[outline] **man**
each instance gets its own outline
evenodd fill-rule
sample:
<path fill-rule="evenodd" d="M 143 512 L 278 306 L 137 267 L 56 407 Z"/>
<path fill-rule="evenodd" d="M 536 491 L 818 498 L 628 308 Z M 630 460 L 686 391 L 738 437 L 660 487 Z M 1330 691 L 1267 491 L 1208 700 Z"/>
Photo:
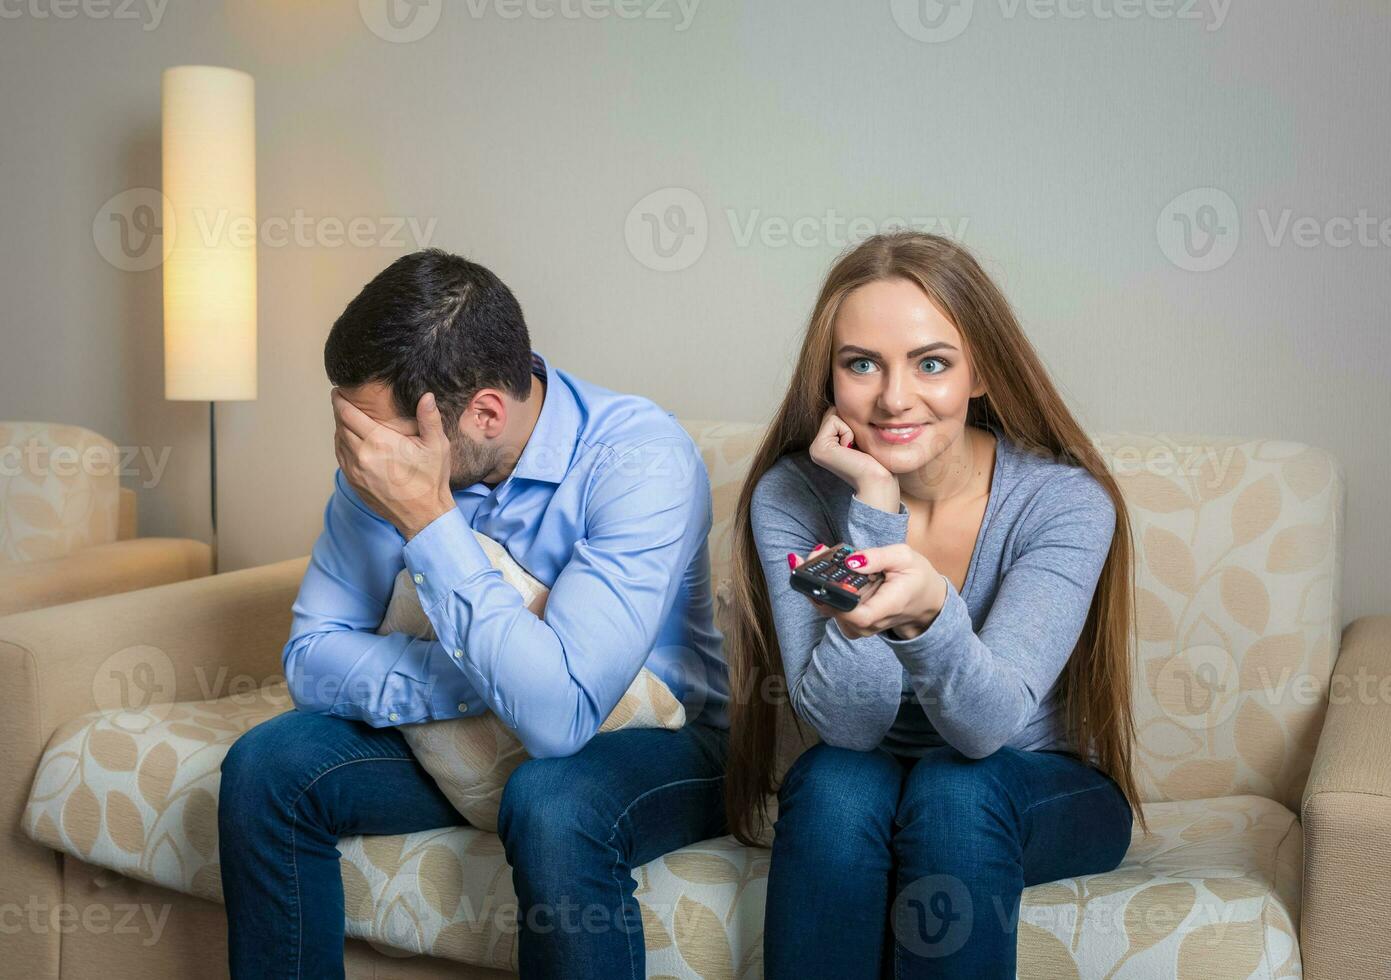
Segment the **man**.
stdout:
<path fill-rule="evenodd" d="M 631 869 L 676 848 L 724 833 L 722 793 L 727 731 L 728 678 L 713 617 L 706 538 L 711 522 L 708 476 L 696 448 L 674 419 L 647 399 L 603 390 L 556 369 L 532 350 L 520 307 L 509 289 L 486 268 L 433 248 L 400 258 L 369 283 L 334 323 L 325 347 L 340 470 L 297 600 L 283 664 L 296 708 L 243 734 L 224 759 L 219 810 L 220 853 L 233 978 L 343 977 L 344 903 L 336 842 L 342 836 L 399 834 L 464 823 L 411 753 L 395 725 L 495 712 L 534 757 L 514 771 L 500 801 L 499 828 L 519 899 L 519 964 L 522 978 L 645 977 L 644 943 Z M 685 707 L 689 723 L 680 731 L 650 729 L 595 733 L 643 665 L 662 678 Z M 409 569 L 438 640 L 375 634 L 401 568 Z M 470 529 L 492 536 L 551 591 L 539 618 L 493 568 Z"/>

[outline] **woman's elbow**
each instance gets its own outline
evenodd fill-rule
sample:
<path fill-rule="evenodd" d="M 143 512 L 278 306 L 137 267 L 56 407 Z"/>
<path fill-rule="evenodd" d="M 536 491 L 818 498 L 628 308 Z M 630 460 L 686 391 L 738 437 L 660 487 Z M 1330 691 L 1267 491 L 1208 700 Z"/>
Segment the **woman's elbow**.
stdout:
<path fill-rule="evenodd" d="M 1037 710 L 1037 701 L 1028 697 L 1013 708 L 986 713 L 970 719 L 952 716 L 943 719 L 939 729 L 944 739 L 961 754 L 972 760 L 984 759 L 1008 745 L 1022 733 Z"/>
<path fill-rule="evenodd" d="M 882 741 L 871 734 L 828 731 L 820 734 L 822 742 L 833 747 L 862 752 L 874 751 Z"/>
<path fill-rule="evenodd" d="M 1013 732 L 1003 729 L 979 730 L 957 732 L 947 739 L 950 745 L 967 758 L 974 760 L 987 758 L 1008 744 L 1013 737 Z"/>
<path fill-rule="evenodd" d="M 798 712 L 811 726 L 822 742 L 830 746 L 863 752 L 871 751 L 878 747 L 882 740 L 882 734 L 875 731 L 865 718 L 856 717 L 848 722 L 841 720 L 834 720 L 819 716 L 808 718 L 806 713 Z"/>
<path fill-rule="evenodd" d="M 1002 747 L 1003 743 L 995 740 L 977 739 L 962 739 L 954 746 L 962 755 L 974 761 L 984 759 L 992 755 Z"/>
<path fill-rule="evenodd" d="M 887 703 L 870 705 L 829 704 L 815 698 L 809 699 L 804 688 L 799 684 L 789 689 L 790 705 L 795 716 L 814 731 L 822 742 L 830 746 L 864 752 L 872 751 L 880 745 L 896 717 L 899 705 Z"/>

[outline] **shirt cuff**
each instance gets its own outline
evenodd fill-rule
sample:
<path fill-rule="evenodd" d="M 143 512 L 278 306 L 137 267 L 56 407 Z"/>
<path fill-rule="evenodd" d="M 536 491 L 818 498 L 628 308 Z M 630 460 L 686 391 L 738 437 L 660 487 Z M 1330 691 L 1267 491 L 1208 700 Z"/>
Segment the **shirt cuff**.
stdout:
<path fill-rule="evenodd" d="M 413 639 L 412 646 L 425 648 L 420 658 L 404 658 L 390 669 L 387 675 L 380 709 L 371 722 L 375 726 L 409 724 L 484 714 L 490 709 L 462 670 L 462 650 L 457 657 L 437 640 Z"/>
<path fill-rule="evenodd" d="M 403 558 L 416 586 L 423 610 L 428 611 L 471 579 L 495 570 L 462 512 L 456 506 L 429 524 L 404 545 Z"/>
<path fill-rule="evenodd" d="M 448 676 L 436 678 L 434 682 L 415 682 L 425 687 L 423 692 L 417 691 L 386 706 L 385 714 L 375 721 L 376 726 L 412 724 L 466 717 L 480 716 L 488 712 L 489 706 L 476 692 L 461 672 L 456 671 L 457 679 Z"/>
<path fill-rule="evenodd" d="M 958 647 L 965 635 L 974 633 L 968 607 L 950 579 L 943 575 L 946 588 L 946 598 L 942 608 L 927 629 L 911 639 L 894 638 L 888 630 L 879 634 L 912 675 L 917 675 L 930 665 L 932 659 Z"/>
<path fill-rule="evenodd" d="M 434 685 L 430 693 L 431 719 L 436 720 L 480 716 L 489 712 L 489 706 L 464 675 L 462 668 L 462 651 L 454 652 L 441 647 L 445 658 L 452 660 L 452 666 L 442 669 L 453 672 L 440 678 L 439 683 Z"/>
<path fill-rule="evenodd" d="M 847 515 L 847 524 L 852 540 L 848 543 L 857 548 L 882 546 L 906 542 L 909 519 L 908 511 L 900 500 L 898 513 L 890 513 L 869 505 L 852 494 Z"/>

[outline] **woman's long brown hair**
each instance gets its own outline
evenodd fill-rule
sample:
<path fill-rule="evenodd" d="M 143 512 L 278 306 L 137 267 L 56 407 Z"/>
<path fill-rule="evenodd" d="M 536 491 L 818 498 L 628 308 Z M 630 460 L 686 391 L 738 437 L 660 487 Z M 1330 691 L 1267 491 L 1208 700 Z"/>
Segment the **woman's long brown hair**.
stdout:
<path fill-rule="evenodd" d="M 751 496 L 760 479 L 783 455 L 807 450 L 832 399 L 831 371 L 834 321 L 846 295 L 867 283 L 896 277 L 916 283 L 960 331 L 977 376 L 985 381 L 986 393 L 970 401 L 966 423 L 980 425 L 992 419 L 1007 438 L 1022 449 L 1085 468 L 1109 493 L 1117 514 L 1115 531 L 1082 632 L 1059 680 L 1058 694 L 1072 747 L 1085 757 L 1090 745 L 1096 766 L 1116 780 L 1142 827 L 1147 829 L 1132 769 L 1134 726 L 1131 698 L 1132 645 L 1134 630 L 1133 546 L 1126 506 L 1114 478 L 1060 396 L 1002 293 L 963 246 L 941 236 L 907 231 L 873 236 L 843 255 L 829 272 L 811 316 L 790 386 L 755 455 L 740 494 L 735 517 L 732 578 L 734 613 L 726 639 L 731 685 L 729 762 L 726 780 L 726 810 L 730 832 L 745 844 L 754 844 L 768 822 L 767 799 L 775 790 L 779 727 L 776 703 L 759 693 L 788 690 L 768 596 L 750 522 Z"/>

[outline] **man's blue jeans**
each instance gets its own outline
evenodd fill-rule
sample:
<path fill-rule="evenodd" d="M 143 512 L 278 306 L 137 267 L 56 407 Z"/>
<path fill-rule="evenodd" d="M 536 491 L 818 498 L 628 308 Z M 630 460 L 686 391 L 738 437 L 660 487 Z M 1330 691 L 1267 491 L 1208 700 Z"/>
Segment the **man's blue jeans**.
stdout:
<path fill-rule="evenodd" d="M 399 730 L 291 710 L 251 729 L 235 742 L 222 764 L 219 818 L 221 872 L 229 926 L 229 959 L 232 978 L 319 980 L 343 976 L 344 906 L 337 839 L 356 834 L 393 835 L 465 823 L 410 752 Z M 728 732 L 695 722 L 680 730 L 634 729 L 598 734 L 573 757 L 527 760 L 510 776 L 501 802 L 499 829 L 519 900 L 519 973 L 524 979 L 645 977 L 645 949 L 632 869 L 682 846 L 724 834 L 723 782 Z"/>
<path fill-rule="evenodd" d="M 1015 978 L 1019 900 L 1024 886 L 1115 869 L 1130 844 L 1132 815 L 1117 784 L 1070 753 L 1005 748 L 976 761 L 946 747 L 931 750 L 920 759 L 898 757 L 882 749 L 864 752 L 818 744 L 799 757 L 785 776 L 780 794 L 768 888 L 764 948 L 767 980 L 833 978 Z"/>

